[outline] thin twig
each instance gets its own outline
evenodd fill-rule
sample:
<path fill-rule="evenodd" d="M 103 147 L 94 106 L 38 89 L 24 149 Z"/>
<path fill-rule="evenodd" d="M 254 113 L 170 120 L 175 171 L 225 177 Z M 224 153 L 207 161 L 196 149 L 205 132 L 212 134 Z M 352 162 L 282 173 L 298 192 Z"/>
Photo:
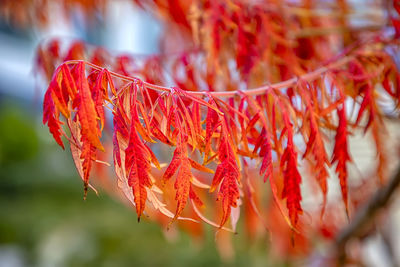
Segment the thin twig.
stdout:
<path fill-rule="evenodd" d="M 347 56 L 334 62 L 301 76 L 292 78 L 278 83 L 263 86 L 246 90 L 240 92 L 243 94 L 250 96 L 260 95 L 272 88 L 279 89 L 289 87 L 297 83 L 298 80 L 300 79 L 304 81 L 312 81 L 319 77 L 323 74 L 329 71 L 340 67 L 348 63 L 353 60 L 355 56 Z M 186 91 L 185 93 L 192 96 L 199 96 L 210 95 L 216 97 L 231 97 L 237 95 L 240 91 L 223 91 L 219 92 L 199 91 Z M 153 90 L 159 91 L 170 92 L 172 88 L 157 85 L 142 81 L 143 85 L 147 88 Z M 126 76 L 112 71 L 108 71 L 111 75 L 120 79 L 131 82 L 136 82 L 140 80 L 139 78 Z M 85 64 L 99 71 L 103 68 L 92 63 L 85 61 Z M 76 64 L 83 61 L 81 60 L 71 60 L 63 63 L 66 64 Z"/>
<path fill-rule="evenodd" d="M 337 255 L 340 262 L 343 262 L 345 255 L 345 249 L 347 242 L 353 238 L 359 237 L 363 232 L 365 228 L 369 223 L 373 222 L 373 219 L 380 209 L 386 206 L 393 195 L 395 191 L 400 185 L 400 168 L 399 168 L 393 178 L 383 187 L 378 190 L 374 195 L 356 214 L 354 218 L 350 224 L 337 236 L 336 243 Z"/>
<path fill-rule="evenodd" d="M 354 59 L 357 53 L 349 55 L 350 51 L 354 51 L 355 47 L 349 50 L 345 48 L 344 52 L 339 54 L 342 57 L 334 57 L 334 60 L 324 66 L 300 76 L 291 78 L 291 79 L 273 84 L 264 85 L 256 88 L 244 90 L 208 92 L 210 91 L 186 91 L 185 94 L 189 96 L 202 96 L 225 97 L 232 97 L 236 95 L 243 94 L 249 96 L 261 95 L 271 88 L 278 89 L 287 88 L 296 84 L 300 80 L 310 82 L 318 78 L 323 74 L 330 71 L 330 70 L 337 69 L 345 65 Z M 147 89 L 164 92 L 170 92 L 171 88 L 153 84 L 143 81 L 136 77 L 129 77 L 109 70 L 110 75 L 129 82 L 139 82 Z M 376 41 L 377 35 L 376 37 L 364 42 L 364 44 L 357 44 L 356 46 L 360 49 L 370 43 Z M 94 69 L 101 71 L 103 67 L 94 64 L 90 62 L 84 61 L 86 65 L 90 66 Z M 81 60 L 71 60 L 63 63 L 64 64 L 76 64 L 83 61 Z M 384 40 L 380 38 L 378 40 L 383 43 L 392 41 L 392 39 Z"/>

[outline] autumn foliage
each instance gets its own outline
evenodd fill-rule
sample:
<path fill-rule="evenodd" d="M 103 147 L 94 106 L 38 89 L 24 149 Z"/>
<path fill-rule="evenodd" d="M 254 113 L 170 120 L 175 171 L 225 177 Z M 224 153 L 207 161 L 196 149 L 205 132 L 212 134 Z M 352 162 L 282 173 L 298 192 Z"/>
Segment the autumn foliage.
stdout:
<path fill-rule="evenodd" d="M 377 15 L 372 25 L 357 28 L 350 15 L 355 7 L 344 1 L 298 1 L 183 1 L 133 1 L 138 7 L 154 13 L 164 24 L 164 34 L 160 40 L 162 53 L 150 56 L 120 55 L 77 41 L 65 49 L 58 38 L 44 43 L 38 48 L 37 69 L 50 81 L 43 102 L 43 123 L 47 125 L 56 142 L 63 148 L 68 142 L 77 169 L 83 181 L 86 195 L 87 188 L 102 181 L 96 181 L 97 166 L 111 163 L 115 184 L 136 209 L 139 220 L 144 214 L 165 224 L 159 213 L 168 218 L 167 225 L 177 220 L 201 221 L 235 233 L 240 211 L 273 231 L 275 227 L 267 221 L 278 216 L 287 223 L 289 232 L 302 242 L 297 234 L 307 230 L 307 221 L 302 204 L 304 179 L 317 184 L 322 198 L 316 200 L 319 211 L 312 216 L 330 216 L 339 209 L 327 210 L 329 168 L 333 168 L 339 180 L 343 202 L 342 210 L 349 215 L 352 203 L 348 188 L 350 157 L 348 146 L 349 134 L 359 129 L 372 133 L 378 152 L 377 178 L 383 185 L 387 178 L 384 171 L 386 162 L 381 131 L 385 127 L 384 118 L 388 115 L 381 107 L 382 100 L 397 109 L 400 99 L 400 73 L 396 63 L 399 45 L 399 0 L 385 10 L 385 15 Z M 328 237 L 334 236 L 335 230 L 321 221 L 320 230 Z M 384 6 L 383 1 L 370 1 L 370 9 Z M 268 208 L 262 203 L 269 193 L 273 202 Z M 249 231 L 254 223 L 250 218 L 245 218 Z M 303 174 L 305 165 L 313 170 L 310 175 Z M 333 141 L 333 151 L 327 147 Z"/>

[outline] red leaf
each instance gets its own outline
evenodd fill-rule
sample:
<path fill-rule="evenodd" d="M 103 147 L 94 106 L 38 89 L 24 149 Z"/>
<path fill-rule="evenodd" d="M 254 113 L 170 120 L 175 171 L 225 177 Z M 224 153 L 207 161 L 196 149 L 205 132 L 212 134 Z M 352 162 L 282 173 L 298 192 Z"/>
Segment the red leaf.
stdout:
<path fill-rule="evenodd" d="M 173 219 L 173 221 L 177 219 L 182 212 L 186 205 L 189 194 L 189 192 L 191 185 L 191 181 L 192 177 L 191 168 L 190 162 L 186 159 L 182 160 L 180 166 L 174 186 L 176 190 L 176 194 L 175 198 L 177 201 L 177 206 L 175 216 Z"/>
<path fill-rule="evenodd" d="M 398 19 L 392 18 L 391 21 L 392 19 L 392 23 L 395 30 L 395 37 L 398 38 L 400 37 L 400 19 Z"/>
<path fill-rule="evenodd" d="M 75 41 L 70 47 L 68 51 L 66 56 L 65 56 L 63 61 L 74 60 L 80 60 L 84 59 L 84 43 L 80 41 Z"/>
<path fill-rule="evenodd" d="M 108 86 L 107 76 L 105 70 L 103 69 L 97 76 L 97 80 L 96 78 L 95 84 L 92 90 L 92 96 L 96 111 L 97 115 L 100 119 L 101 129 L 103 129 L 105 121 L 105 116 L 103 104 L 105 96 L 107 96 L 107 92 Z"/>
<path fill-rule="evenodd" d="M 66 89 L 71 100 L 74 100 L 76 96 L 77 92 L 77 88 L 74 80 L 68 66 L 65 64 L 64 63 L 61 67 L 61 70 L 63 79 L 62 81 L 63 85 Z"/>
<path fill-rule="evenodd" d="M 345 106 L 343 105 L 342 109 L 337 109 L 337 113 L 339 118 L 339 124 L 336 131 L 335 142 L 334 150 L 333 151 L 332 164 L 337 162 L 336 171 L 339 177 L 342 195 L 343 200 L 346 210 L 347 215 L 348 213 L 348 189 L 347 180 L 348 176 L 347 167 L 346 163 L 351 161 L 351 159 L 348 151 L 347 136 L 347 121 L 346 117 Z"/>
<path fill-rule="evenodd" d="M 206 143 L 205 150 L 205 157 L 207 158 L 211 148 L 211 142 L 212 136 L 218 126 L 218 120 L 219 122 L 218 114 L 214 109 L 210 108 L 208 108 L 208 110 L 206 118 L 206 126 L 205 145 Z"/>
<path fill-rule="evenodd" d="M 53 101 L 56 108 L 62 113 L 65 118 L 69 118 L 70 114 L 68 110 L 67 104 L 68 102 L 68 98 L 64 97 L 64 96 L 63 92 L 58 83 L 58 82 L 55 80 L 60 78 L 56 77 L 56 79 L 52 80 L 50 83 L 49 87 L 51 90 Z M 59 72 L 56 76 L 60 76 Z"/>
<path fill-rule="evenodd" d="M 80 101 L 79 107 L 78 111 L 79 119 L 81 126 L 82 135 L 84 135 L 92 145 L 101 150 L 104 151 L 104 149 L 99 139 L 99 132 L 97 120 L 97 114 L 94 103 L 85 74 L 85 66 L 83 62 L 79 62 L 77 66 L 77 71 L 78 75 L 77 80 L 77 87 L 79 91 Z"/>
<path fill-rule="evenodd" d="M 93 145 L 88 142 L 84 136 L 81 137 L 82 147 L 80 157 L 83 160 L 82 165 L 83 172 L 84 190 L 84 199 L 86 198 L 88 185 L 89 183 L 89 177 L 92 166 L 92 158 L 96 158 L 95 154 L 96 150 L 96 149 Z"/>
<path fill-rule="evenodd" d="M 162 182 L 164 183 L 168 181 L 175 173 L 178 169 L 181 163 L 181 148 L 179 147 L 177 147 L 174 152 L 173 157 L 162 178 Z"/>
<path fill-rule="evenodd" d="M 310 87 L 306 87 L 300 86 L 299 89 L 301 93 L 306 106 L 306 113 L 308 113 L 309 121 L 310 135 L 307 144 L 306 149 L 303 155 L 303 159 L 311 152 L 313 157 L 315 161 L 314 167 L 317 181 L 322 191 L 323 195 L 323 206 L 321 216 L 324 214 L 327 198 L 327 193 L 328 189 L 327 184 L 327 179 L 329 176 L 326 166 L 330 166 L 330 164 L 321 135 L 319 128 L 317 124 L 318 119 L 316 116 L 315 111 L 318 107 L 313 106 L 310 98 L 309 91 Z"/>
<path fill-rule="evenodd" d="M 218 166 L 211 185 L 210 192 L 214 191 L 221 182 L 220 188 L 218 194 L 217 200 L 222 200 L 222 212 L 223 212 L 220 224 L 220 228 L 224 225 L 230 216 L 232 207 L 237 207 L 237 200 L 240 198 L 238 184 L 240 181 L 240 174 L 239 169 L 237 165 L 234 153 L 230 144 L 226 137 L 222 137 L 219 148 L 218 156 L 221 162 Z"/>
<path fill-rule="evenodd" d="M 365 129 L 366 132 L 367 130 L 373 121 L 375 117 L 375 108 L 373 100 L 373 89 L 371 85 L 367 84 L 360 89 L 361 93 L 363 90 L 364 94 L 364 97 L 359 109 L 357 117 L 355 124 L 359 123 L 365 110 L 365 109 L 369 109 L 369 116 L 368 121 L 364 129 Z"/>
<path fill-rule="evenodd" d="M 150 130 L 152 135 L 159 140 L 164 143 L 168 145 L 172 145 L 172 144 L 166 135 L 160 130 L 158 121 L 154 117 L 151 119 L 150 126 Z"/>
<path fill-rule="evenodd" d="M 300 203 L 302 198 L 300 189 L 301 177 L 298 171 L 297 166 L 297 154 L 294 149 L 293 144 L 293 139 L 288 137 L 288 143 L 281 160 L 281 164 L 283 168 L 284 180 L 284 186 L 282 194 L 282 198 L 286 198 L 287 202 L 287 207 L 289 212 L 289 216 L 292 226 L 296 227 L 298 220 L 298 216 L 302 213 L 302 209 Z"/>
<path fill-rule="evenodd" d="M 400 0 L 393 0 L 393 5 L 398 14 L 400 15 Z"/>
<path fill-rule="evenodd" d="M 152 183 L 149 174 L 151 170 L 151 165 L 150 163 L 151 157 L 147 148 L 142 142 L 139 137 L 136 131 L 134 123 L 132 123 L 130 130 L 128 146 L 125 151 L 125 168 L 127 172 L 128 185 L 132 188 L 136 207 L 136 211 L 138 216 L 138 222 L 145 208 L 145 204 L 147 197 L 146 187 L 151 187 Z"/>
<path fill-rule="evenodd" d="M 115 125 L 116 125 L 116 121 L 114 117 L 114 124 L 113 141 L 113 154 L 115 162 L 119 165 L 117 166 L 121 166 L 121 161 L 120 148 L 117 136 L 118 132 Z"/>
<path fill-rule="evenodd" d="M 190 186 L 189 194 L 189 198 L 192 200 L 193 200 L 196 205 L 201 207 L 205 205 L 204 204 L 198 196 L 194 190 L 192 186 Z"/>
<path fill-rule="evenodd" d="M 297 166 L 297 153 L 294 146 L 293 139 L 293 129 L 287 113 L 285 108 L 282 113 L 285 126 L 282 132 L 287 132 L 287 144 L 281 159 L 281 167 L 283 172 L 284 180 L 284 185 L 282 193 L 282 198 L 286 199 L 286 204 L 289 212 L 289 216 L 292 226 L 296 228 L 298 220 L 299 214 L 302 214 L 301 202 L 302 198 L 300 189 L 301 177 L 298 171 Z"/>
<path fill-rule="evenodd" d="M 267 132 L 264 127 L 263 128 L 256 142 L 256 144 L 254 148 L 253 153 L 260 147 L 260 149 L 259 156 L 264 158 L 263 159 L 259 173 L 262 175 L 265 173 L 264 178 L 264 182 L 266 182 L 268 178 L 272 173 L 273 172 L 272 157 L 272 150 L 269 136 Z"/>
<path fill-rule="evenodd" d="M 53 136 L 56 142 L 64 149 L 64 147 L 63 143 L 61 139 L 61 131 L 62 131 L 61 127 L 62 123 L 58 118 L 58 113 L 55 108 L 53 100 L 51 96 L 51 88 L 49 87 L 46 93 L 45 93 L 43 105 L 43 124 L 47 124 L 49 128 L 49 130 Z"/>
<path fill-rule="evenodd" d="M 162 182 L 164 183 L 172 177 L 178 169 L 177 176 L 175 182 L 174 187 L 176 191 L 175 199 L 177 200 L 177 206 L 175 215 L 171 223 L 179 217 L 186 205 L 189 194 L 192 178 L 191 167 L 191 163 L 187 155 L 187 143 L 186 138 L 183 137 L 180 119 L 178 119 L 176 124 L 178 128 L 176 129 L 179 131 L 178 136 L 178 140 L 176 149 L 175 149 L 173 157 L 163 176 Z M 175 113 L 177 118 L 177 113 Z"/>

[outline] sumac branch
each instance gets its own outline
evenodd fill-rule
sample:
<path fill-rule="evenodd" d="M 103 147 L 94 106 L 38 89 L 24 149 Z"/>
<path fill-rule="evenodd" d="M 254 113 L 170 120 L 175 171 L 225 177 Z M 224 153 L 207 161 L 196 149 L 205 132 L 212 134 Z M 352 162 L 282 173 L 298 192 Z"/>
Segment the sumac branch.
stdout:
<path fill-rule="evenodd" d="M 260 191 L 269 190 L 279 213 L 286 221 L 292 234 L 301 233 L 304 227 L 301 183 L 306 179 L 316 183 L 322 198 L 322 205 L 318 205 L 322 217 L 326 213 L 329 171 L 332 166 L 336 172 L 343 201 L 343 210 L 351 217 L 348 207 L 352 205 L 348 188 L 350 157 L 348 145 L 349 134 L 358 129 L 371 133 L 378 152 L 382 152 L 384 141 L 380 132 L 384 127 L 385 112 L 380 103 L 383 99 L 397 110 L 400 100 L 400 76 L 397 56 L 399 45 L 398 0 L 387 10 L 388 18 L 373 27 L 356 29 L 348 22 L 351 11 L 345 0 L 333 7 L 306 1 L 300 6 L 274 0 L 268 5 L 238 1 L 195 1 L 185 4 L 181 1 L 168 1 L 169 5 L 146 4 L 136 1 L 162 18 L 171 34 L 178 34 L 185 42 L 177 42 L 165 35 L 164 42 L 183 50 L 178 53 L 169 51 L 153 56 L 111 56 L 105 49 L 92 47 L 80 42 L 72 43 L 66 52 L 62 53 L 60 42 L 56 39 L 42 45 L 38 50 L 37 65 L 40 72 L 51 78 L 44 98 L 43 119 L 57 143 L 64 149 L 63 136 L 69 142 L 74 162 L 87 190 L 96 179 L 93 170 L 105 161 L 111 161 L 119 189 L 135 207 L 138 217 L 163 215 L 169 218 L 169 223 L 183 220 L 195 222 L 203 221 L 216 227 L 234 232 L 241 209 L 265 222 L 265 217 L 260 210 L 262 199 Z M 384 153 L 378 153 L 377 175 L 381 184 L 385 182 L 386 157 Z M 306 165 L 312 169 L 312 175 L 304 176 L 301 169 Z M 257 176 L 250 175 L 249 166 L 258 167 Z M 333 151 L 328 150 L 329 136 L 333 136 Z M 316 19 L 326 13 L 327 21 Z M 252 186 L 259 181 L 266 184 L 259 187 Z M 104 151 L 113 157 L 104 157 Z"/>

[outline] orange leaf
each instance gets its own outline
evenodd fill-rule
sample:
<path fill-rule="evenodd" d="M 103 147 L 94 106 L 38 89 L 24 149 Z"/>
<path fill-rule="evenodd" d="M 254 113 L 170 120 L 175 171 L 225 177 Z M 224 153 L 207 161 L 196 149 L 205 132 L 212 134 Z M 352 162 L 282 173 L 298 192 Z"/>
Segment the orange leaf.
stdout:
<path fill-rule="evenodd" d="M 174 186 L 176 190 L 176 195 L 175 199 L 177 200 L 177 206 L 175 216 L 172 221 L 177 220 L 175 219 L 179 217 L 186 205 L 191 185 L 191 176 L 192 178 L 191 167 L 190 163 L 187 159 L 182 160 L 180 166 Z"/>
<path fill-rule="evenodd" d="M 147 198 L 147 194 L 146 187 L 151 187 L 152 183 L 149 174 L 151 170 L 151 163 L 150 165 L 151 156 L 149 152 L 147 147 L 143 144 L 138 135 L 136 131 L 134 123 L 132 123 L 130 130 L 128 146 L 125 151 L 125 168 L 127 172 L 128 185 L 132 188 L 136 207 L 136 211 L 138 216 L 138 221 L 140 221 L 141 214 L 142 214 L 145 208 L 145 203 Z"/>
<path fill-rule="evenodd" d="M 77 88 L 74 80 L 68 66 L 65 64 L 64 63 L 61 67 L 62 75 L 63 78 L 62 83 L 65 87 L 68 93 L 71 100 L 74 100 L 76 96 L 77 92 Z"/>
<path fill-rule="evenodd" d="M 181 163 L 181 152 L 180 147 L 177 147 L 174 152 L 173 157 L 162 178 L 162 182 L 164 183 L 170 179 L 175 173 L 178 169 Z"/>
<path fill-rule="evenodd" d="M 77 66 L 78 79 L 77 80 L 77 86 L 79 91 L 80 101 L 79 107 L 78 111 L 79 119 L 81 126 L 82 135 L 86 137 L 92 145 L 101 150 L 104 151 L 104 149 L 99 139 L 99 129 L 97 121 L 97 114 L 94 102 L 92 98 L 91 92 L 85 74 L 85 66 L 83 62 L 79 62 Z"/>
<path fill-rule="evenodd" d="M 214 171 L 204 166 L 189 158 L 188 159 L 192 167 L 193 168 L 203 172 L 212 173 L 214 173 Z"/>

